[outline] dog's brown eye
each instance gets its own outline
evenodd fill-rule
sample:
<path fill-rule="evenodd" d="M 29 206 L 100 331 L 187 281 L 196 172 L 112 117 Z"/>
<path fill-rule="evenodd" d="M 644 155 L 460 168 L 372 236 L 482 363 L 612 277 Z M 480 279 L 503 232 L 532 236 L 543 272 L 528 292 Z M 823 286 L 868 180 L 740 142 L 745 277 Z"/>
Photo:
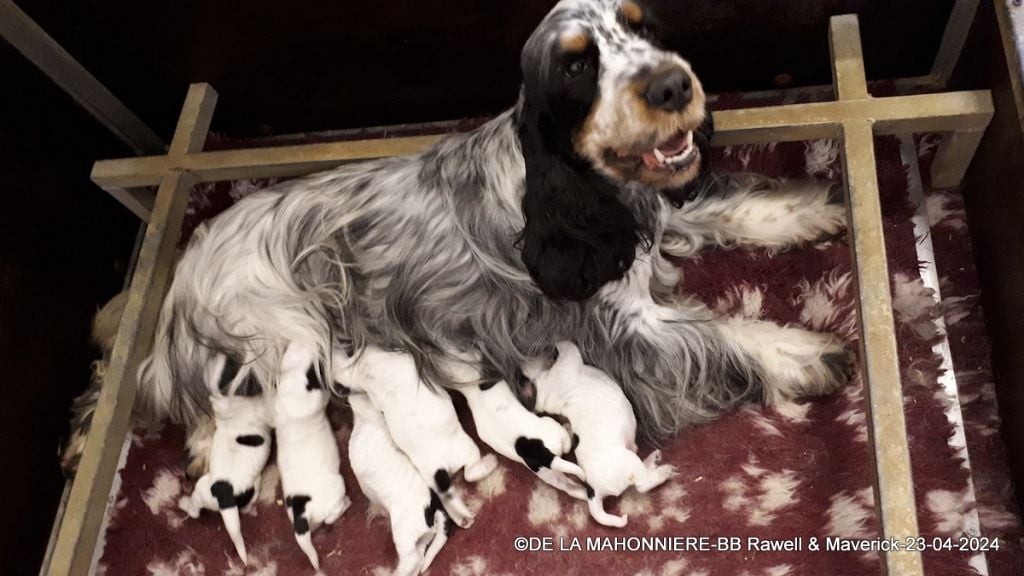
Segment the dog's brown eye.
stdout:
<path fill-rule="evenodd" d="M 589 63 L 585 60 L 582 59 L 578 60 L 574 60 L 563 68 L 566 77 L 571 78 L 577 77 L 585 72 L 589 69 Z"/>

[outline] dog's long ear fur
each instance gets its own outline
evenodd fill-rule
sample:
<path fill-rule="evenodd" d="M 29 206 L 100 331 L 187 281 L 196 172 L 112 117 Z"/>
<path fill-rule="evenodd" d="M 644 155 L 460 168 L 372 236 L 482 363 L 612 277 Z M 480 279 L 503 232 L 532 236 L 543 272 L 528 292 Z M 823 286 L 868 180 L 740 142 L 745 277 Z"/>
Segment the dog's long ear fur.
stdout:
<path fill-rule="evenodd" d="M 525 225 L 518 242 L 523 263 L 541 290 L 551 299 L 578 301 L 587 299 L 605 284 L 622 278 L 633 262 L 638 244 L 647 241 L 644 232 L 629 209 L 617 198 L 615 186 L 593 170 L 588 163 L 577 156 L 571 145 L 571 128 L 559 126 L 552 116 L 526 101 L 520 111 L 518 132 L 526 167 L 526 188 L 522 203 Z"/>

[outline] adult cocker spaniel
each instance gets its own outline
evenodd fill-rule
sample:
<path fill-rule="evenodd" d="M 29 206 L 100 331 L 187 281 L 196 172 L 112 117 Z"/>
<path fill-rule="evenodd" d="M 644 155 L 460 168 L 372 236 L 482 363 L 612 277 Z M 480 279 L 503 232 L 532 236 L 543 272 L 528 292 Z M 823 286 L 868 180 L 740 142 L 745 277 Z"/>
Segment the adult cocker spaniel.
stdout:
<path fill-rule="evenodd" d="M 850 356 L 836 337 L 763 321 L 718 317 L 701 303 L 673 293 L 680 275 L 663 254 L 684 258 L 709 245 L 781 248 L 836 234 L 845 226 L 845 209 L 829 185 L 719 176 L 709 173 L 709 143 L 713 129 L 702 85 L 687 61 L 657 44 L 658 26 L 640 0 L 562 0 L 539 25 L 522 50 L 523 85 L 516 105 L 472 132 L 451 136 L 419 154 L 352 164 L 282 184 L 247 197 L 199 229 L 183 255 L 163 306 L 152 354 L 140 371 L 140 398 L 150 410 L 194 429 L 209 409 L 210 387 L 247 394 L 277 384 L 284 352 L 291 345 L 314 351 L 311 369 L 330 375 L 331 348 L 341 345 L 357 351 L 368 343 L 410 354 L 427 383 L 454 387 L 451 359 L 481 358 L 489 375 L 510 380 L 523 362 L 548 353 L 559 340 L 575 341 L 588 361 L 617 379 L 631 400 L 644 437 L 660 438 L 747 401 L 771 402 L 832 391 L 845 380 Z M 205 381 L 206 368 L 219 353 L 229 360 L 220 382 Z"/>

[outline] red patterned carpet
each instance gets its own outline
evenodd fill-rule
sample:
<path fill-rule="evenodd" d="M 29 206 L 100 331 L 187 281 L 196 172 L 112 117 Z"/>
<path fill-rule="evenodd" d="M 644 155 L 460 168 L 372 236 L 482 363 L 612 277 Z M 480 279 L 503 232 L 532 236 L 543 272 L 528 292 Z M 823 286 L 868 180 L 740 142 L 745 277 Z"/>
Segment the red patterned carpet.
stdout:
<path fill-rule="evenodd" d="M 524 468 L 505 460 L 495 473 L 467 491 L 478 518 L 472 528 L 455 532 L 430 569 L 432 575 L 579 574 L 810 576 L 879 575 L 881 566 L 876 552 L 824 551 L 824 538 L 864 539 L 877 536 L 862 386 L 857 377 L 847 387 L 829 398 L 767 410 L 755 405 L 726 415 L 715 423 L 685 432 L 663 445 L 665 460 L 678 466 L 679 476 L 647 496 L 627 493 L 609 508 L 629 515 L 629 526 L 620 530 L 602 528 L 589 519 L 585 505 L 548 488 Z M 987 573 L 996 576 L 1024 575 L 1022 531 L 998 434 L 999 421 L 989 362 L 989 352 L 961 198 L 956 192 L 928 193 L 927 168 L 936 139 L 920 139 L 912 156 L 920 156 L 926 196 L 920 214 L 928 220 L 941 286 L 941 302 L 922 284 L 912 218 L 919 208 L 909 200 L 916 177 L 902 165 L 899 140 L 885 137 L 876 141 L 915 485 L 922 536 L 931 544 L 933 537 L 959 537 L 979 521 L 982 535 L 1001 539 L 999 550 L 986 552 Z M 252 566 L 241 566 L 217 515 L 207 513 L 193 521 L 176 508 L 177 498 L 191 489 L 182 473 L 182 432 L 168 427 L 158 433 L 138 431 L 132 436 L 96 572 L 108 575 L 284 575 L 313 573 L 292 537 L 272 465 L 266 470 L 255 513 L 242 519 Z M 776 254 L 743 250 L 707 252 L 701 259 L 678 263 L 684 272 L 684 288 L 724 314 L 740 314 L 837 332 L 856 348 L 856 322 L 848 246 L 841 240 L 815 247 Z M 354 504 L 337 525 L 318 530 L 313 537 L 326 574 L 387 574 L 397 562 L 386 519 L 367 520 L 367 503 L 345 463 L 342 469 Z M 842 178 L 834 143 L 821 141 L 771 146 L 746 146 L 718 150 L 717 170 L 748 171 L 783 177 Z M 942 365 L 932 346 L 943 339 L 936 320 L 946 324 L 971 464 L 970 473 L 949 441 L 954 431 L 945 413 L 951 399 L 938 383 Z M 200 188 L 194 195 L 187 229 L 260 185 L 248 182 Z M 929 551 L 923 556 L 928 575 L 974 575 L 981 559 L 964 551 Z M 655 552 L 634 550 L 641 542 L 629 537 L 740 538 L 737 551 L 701 551 L 702 541 L 670 540 L 692 551 Z M 770 552 L 751 549 L 747 538 L 800 539 L 802 550 Z M 344 447 L 350 430 L 351 414 L 339 408 L 337 437 Z M 551 551 L 516 551 L 516 537 L 534 538 L 533 544 L 549 543 Z M 977 504 L 969 498 L 968 479 L 972 478 Z M 582 550 L 566 550 L 576 537 Z M 811 538 L 817 538 L 822 550 L 812 551 Z"/>

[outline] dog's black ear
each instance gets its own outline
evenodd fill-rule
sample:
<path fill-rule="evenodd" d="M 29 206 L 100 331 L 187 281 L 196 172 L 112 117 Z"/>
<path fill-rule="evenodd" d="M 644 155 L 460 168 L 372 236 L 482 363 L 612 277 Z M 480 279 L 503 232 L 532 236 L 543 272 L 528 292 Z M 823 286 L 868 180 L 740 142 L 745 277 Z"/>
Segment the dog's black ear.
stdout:
<path fill-rule="evenodd" d="M 642 229 L 629 209 L 617 198 L 615 186 L 598 174 L 568 146 L 558 145 L 563 138 L 557 127 L 542 114 L 526 111 L 519 118 L 519 137 L 526 167 L 526 188 L 522 203 L 525 225 L 518 241 L 522 260 L 537 285 L 551 299 L 577 301 L 587 299 L 605 284 L 622 278 L 633 262 L 637 247 L 645 239 Z"/>

